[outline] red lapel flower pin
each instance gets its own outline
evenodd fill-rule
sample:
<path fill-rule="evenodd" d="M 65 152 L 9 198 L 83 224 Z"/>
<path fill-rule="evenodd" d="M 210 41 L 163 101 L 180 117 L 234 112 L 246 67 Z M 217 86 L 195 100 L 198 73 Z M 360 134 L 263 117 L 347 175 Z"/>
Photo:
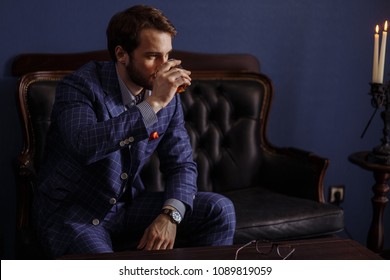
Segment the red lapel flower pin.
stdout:
<path fill-rule="evenodd" d="M 157 131 L 155 131 L 151 133 L 149 137 L 149 141 L 154 140 L 159 138 L 159 135 Z"/>

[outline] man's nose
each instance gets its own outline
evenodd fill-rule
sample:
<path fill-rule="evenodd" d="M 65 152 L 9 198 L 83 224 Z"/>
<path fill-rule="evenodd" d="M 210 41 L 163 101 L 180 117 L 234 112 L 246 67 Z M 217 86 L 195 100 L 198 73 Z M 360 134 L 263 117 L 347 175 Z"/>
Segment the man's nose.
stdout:
<path fill-rule="evenodd" d="M 165 63 L 171 59 L 172 58 L 167 57 L 169 56 L 165 56 L 162 58 L 163 62 L 164 63 Z"/>
<path fill-rule="evenodd" d="M 160 56 L 159 58 L 158 56 L 156 63 L 159 65 L 161 65 L 165 63 L 169 60 L 169 58 L 165 56 Z"/>
<path fill-rule="evenodd" d="M 167 57 L 164 57 L 160 58 L 156 64 L 156 72 L 161 66 L 161 65 L 165 63 L 169 60 L 171 60 Z"/>

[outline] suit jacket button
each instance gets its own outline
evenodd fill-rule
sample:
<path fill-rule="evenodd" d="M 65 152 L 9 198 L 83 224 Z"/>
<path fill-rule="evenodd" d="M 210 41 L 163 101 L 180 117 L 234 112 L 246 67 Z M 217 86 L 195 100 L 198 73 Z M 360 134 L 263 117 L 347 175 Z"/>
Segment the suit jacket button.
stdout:
<path fill-rule="evenodd" d="M 122 147 L 123 147 L 127 144 L 123 141 L 120 141 L 119 145 Z"/>
<path fill-rule="evenodd" d="M 92 222 L 92 224 L 96 226 L 99 225 L 100 222 L 99 219 L 93 219 Z"/>
<path fill-rule="evenodd" d="M 134 137 L 130 136 L 132 137 L 129 137 L 128 139 L 130 143 L 134 142 Z"/>
<path fill-rule="evenodd" d="M 120 176 L 120 177 L 122 180 L 126 180 L 128 178 L 128 174 L 126 173 L 122 173 Z"/>
<path fill-rule="evenodd" d="M 115 205 L 117 201 L 115 198 L 110 198 L 109 202 L 111 205 Z"/>

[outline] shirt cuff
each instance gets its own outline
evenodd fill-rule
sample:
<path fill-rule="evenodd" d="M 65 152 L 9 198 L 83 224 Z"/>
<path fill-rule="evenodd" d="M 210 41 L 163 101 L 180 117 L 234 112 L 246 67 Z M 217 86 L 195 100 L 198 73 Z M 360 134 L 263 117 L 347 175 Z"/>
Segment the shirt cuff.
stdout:
<path fill-rule="evenodd" d="M 153 124 L 157 123 L 158 119 L 154 111 L 148 102 L 144 101 L 136 105 L 139 109 L 143 117 L 144 123 L 147 128 L 151 127 Z"/>
<path fill-rule="evenodd" d="M 180 201 L 176 199 L 171 198 L 171 199 L 166 200 L 163 207 L 165 206 L 169 206 L 173 207 L 180 213 L 182 218 L 184 218 L 184 217 L 186 210 L 185 204 Z"/>

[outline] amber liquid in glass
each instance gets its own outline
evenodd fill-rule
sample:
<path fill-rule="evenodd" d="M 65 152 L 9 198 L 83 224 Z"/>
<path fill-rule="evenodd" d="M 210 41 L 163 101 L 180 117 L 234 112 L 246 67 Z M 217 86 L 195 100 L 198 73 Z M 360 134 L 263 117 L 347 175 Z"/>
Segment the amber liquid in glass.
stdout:
<path fill-rule="evenodd" d="M 177 88 L 176 93 L 181 93 L 185 92 L 188 86 L 189 85 L 184 84 L 182 85 L 181 85 Z"/>

